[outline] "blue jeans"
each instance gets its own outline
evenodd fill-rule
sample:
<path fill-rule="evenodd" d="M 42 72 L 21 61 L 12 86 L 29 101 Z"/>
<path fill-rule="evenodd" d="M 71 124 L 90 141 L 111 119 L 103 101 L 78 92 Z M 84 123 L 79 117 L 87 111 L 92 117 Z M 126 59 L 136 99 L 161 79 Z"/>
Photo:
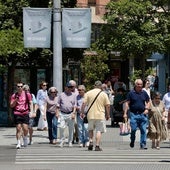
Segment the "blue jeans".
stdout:
<path fill-rule="evenodd" d="M 130 113 L 130 118 L 131 134 L 131 138 L 130 136 L 131 142 L 133 142 L 134 144 L 136 136 L 136 131 L 138 127 L 140 131 L 140 145 L 141 147 L 146 145 L 147 134 L 146 131 L 148 123 L 148 116 L 142 113 L 140 114 L 135 114 L 131 112 Z"/>
<path fill-rule="evenodd" d="M 48 131 L 49 139 L 50 141 L 56 139 L 57 139 L 57 122 L 58 122 L 56 117 L 55 114 L 53 114 L 49 112 L 47 112 L 47 117 L 48 127 Z"/>
<path fill-rule="evenodd" d="M 84 123 L 86 124 L 83 123 L 83 119 L 81 119 L 80 114 L 77 114 L 77 119 L 78 133 L 79 138 L 80 142 L 80 143 L 84 144 L 89 141 L 88 124 Z"/>

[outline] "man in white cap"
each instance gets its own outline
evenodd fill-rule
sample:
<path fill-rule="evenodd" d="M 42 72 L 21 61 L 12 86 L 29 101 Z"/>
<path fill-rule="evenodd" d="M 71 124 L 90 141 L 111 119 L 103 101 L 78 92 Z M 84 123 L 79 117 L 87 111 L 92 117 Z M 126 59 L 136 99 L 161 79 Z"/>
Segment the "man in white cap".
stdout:
<path fill-rule="evenodd" d="M 96 81 L 94 85 L 94 89 L 93 89 L 89 91 L 85 94 L 84 102 L 83 102 L 81 110 L 82 114 L 84 114 L 84 112 L 86 105 L 90 108 L 87 114 L 88 123 L 89 137 L 89 145 L 88 150 L 93 150 L 93 140 L 94 134 L 93 136 L 93 131 L 96 130 L 96 134 L 95 139 L 96 137 L 96 142 L 95 151 L 102 151 L 102 150 L 99 145 L 100 145 L 101 137 L 102 133 L 106 132 L 106 127 L 105 118 L 107 121 L 110 117 L 110 102 L 108 97 L 106 93 L 102 91 L 102 82 L 100 81 Z"/>

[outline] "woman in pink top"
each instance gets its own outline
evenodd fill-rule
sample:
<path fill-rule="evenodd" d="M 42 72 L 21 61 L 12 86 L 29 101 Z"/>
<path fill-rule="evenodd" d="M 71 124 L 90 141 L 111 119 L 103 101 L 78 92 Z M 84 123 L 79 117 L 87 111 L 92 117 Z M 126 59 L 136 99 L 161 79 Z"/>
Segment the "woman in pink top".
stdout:
<path fill-rule="evenodd" d="M 45 102 L 46 116 L 48 124 L 48 135 L 50 143 L 51 144 L 56 144 L 57 138 L 57 121 L 59 113 L 58 112 L 58 103 L 57 92 L 58 92 L 56 88 L 54 87 L 50 87 L 48 91 L 48 95 L 49 94 L 46 99 Z"/>

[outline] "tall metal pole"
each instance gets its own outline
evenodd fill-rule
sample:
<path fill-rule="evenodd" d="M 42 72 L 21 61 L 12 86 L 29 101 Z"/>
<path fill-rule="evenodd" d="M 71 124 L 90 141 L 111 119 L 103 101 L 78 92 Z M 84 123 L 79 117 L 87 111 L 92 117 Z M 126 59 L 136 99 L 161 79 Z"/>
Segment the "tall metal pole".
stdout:
<path fill-rule="evenodd" d="M 60 94 L 62 91 L 62 86 L 63 88 L 62 81 L 63 83 L 62 74 L 62 48 L 61 31 L 61 5 L 60 0 L 53 0 L 53 33 L 53 86 L 55 86 Z"/>

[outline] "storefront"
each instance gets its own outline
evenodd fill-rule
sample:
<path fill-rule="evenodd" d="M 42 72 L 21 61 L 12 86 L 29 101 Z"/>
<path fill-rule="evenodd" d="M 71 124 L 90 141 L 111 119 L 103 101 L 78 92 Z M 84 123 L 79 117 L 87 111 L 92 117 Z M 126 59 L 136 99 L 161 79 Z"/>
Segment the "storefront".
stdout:
<path fill-rule="evenodd" d="M 24 83 L 29 85 L 32 93 L 36 94 L 39 87 L 39 85 L 42 80 L 45 80 L 50 83 L 48 84 L 51 85 L 51 73 L 50 68 L 41 69 L 37 68 L 33 69 L 25 68 L 19 68 L 19 67 L 15 69 L 14 78 L 14 83 L 12 86 L 12 93 L 16 91 L 15 86 L 17 82 L 21 81 Z M 7 95 L 8 81 L 7 76 L 8 78 L 8 73 L 4 73 L 4 74 L 0 76 L 0 126 L 8 126 L 9 122 L 9 116 L 8 111 L 9 103 L 8 99 L 9 97 Z"/>
<path fill-rule="evenodd" d="M 52 78 L 52 68 L 34 68 L 18 67 L 15 69 L 14 78 L 14 82 L 12 86 L 12 93 L 15 92 L 16 88 L 16 86 L 15 86 L 18 81 L 22 81 L 24 83 L 29 85 L 30 87 L 31 92 L 36 95 L 39 88 L 39 85 L 42 80 L 44 80 L 48 82 L 48 88 L 53 85 Z M 8 89 L 8 74 L 7 72 L 0 76 L 0 126 L 8 126 L 9 124 L 9 115 L 8 111 L 9 103 L 8 98 L 9 98 L 7 94 Z M 67 66 L 65 67 L 67 68 L 63 68 L 63 88 L 64 90 L 64 86 L 69 80 L 73 79 L 78 83 L 76 84 L 81 84 L 81 78 L 80 63 L 78 62 L 73 61 L 69 61 Z"/>

